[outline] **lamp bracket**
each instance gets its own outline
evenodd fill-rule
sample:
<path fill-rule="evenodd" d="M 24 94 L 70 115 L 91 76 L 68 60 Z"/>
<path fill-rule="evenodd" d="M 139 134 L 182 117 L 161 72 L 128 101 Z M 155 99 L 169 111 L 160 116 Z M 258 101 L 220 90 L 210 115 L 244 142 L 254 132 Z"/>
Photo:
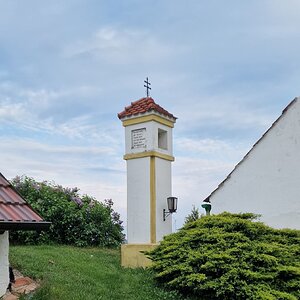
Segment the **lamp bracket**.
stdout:
<path fill-rule="evenodd" d="M 167 209 L 163 209 L 163 221 L 165 221 L 168 216 L 172 214 L 172 212 L 168 211 L 165 210 Z"/>

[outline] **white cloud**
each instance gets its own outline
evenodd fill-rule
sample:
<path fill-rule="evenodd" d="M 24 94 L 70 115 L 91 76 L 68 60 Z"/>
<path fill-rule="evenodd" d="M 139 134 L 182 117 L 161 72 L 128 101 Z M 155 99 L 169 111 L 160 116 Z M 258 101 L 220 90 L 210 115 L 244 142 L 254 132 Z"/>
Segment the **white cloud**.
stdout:
<path fill-rule="evenodd" d="M 122 157 L 117 157 L 111 154 L 115 151 L 108 147 L 92 147 L 88 145 L 84 146 L 78 146 L 54 145 L 44 142 L 44 143 L 29 139 L 17 138 L 6 138 L 0 137 L 0 143 L 1 171 L 7 178 L 11 178 L 17 175 L 26 175 L 34 178 L 39 181 L 46 180 L 55 182 L 68 187 L 73 187 L 77 186 L 81 192 L 92 196 L 100 200 L 107 198 L 112 198 L 115 202 L 117 207 L 125 211 L 126 200 L 125 171 L 122 161 Z"/>
<path fill-rule="evenodd" d="M 179 117 L 174 130 L 175 137 L 174 142 L 175 155 L 173 187 L 175 195 L 179 196 L 179 210 L 177 216 L 182 219 L 190 211 L 192 204 L 196 204 L 209 194 L 249 149 L 247 131 L 251 129 L 259 137 L 279 115 L 281 111 L 298 92 L 299 80 L 299 0 L 273 0 L 233 4 L 212 2 L 187 4 L 180 1 L 171 1 L 152 3 L 126 3 L 118 11 L 112 1 L 105 4 L 98 0 L 90 6 L 81 0 L 68 2 L 53 1 L 48 5 L 35 1 L 21 5 L 1 3 L 0 17 L 2 47 L 0 53 L 0 127 L 2 134 L 0 141 L 1 171 L 9 177 L 24 173 L 42 180 L 47 179 L 71 186 L 76 185 L 84 191 L 100 198 L 111 197 L 124 209 L 125 185 L 123 154 L 123 129 L 111 112 L 120 110 L 143 93 L 143 76 L 149 76 L 152 84 L 154 98 L 164 107 Z M 208 131 L 203 136 L 201 130 Z"/>
<path fill-rule="evenodd" d="M 20 103 L 9 103 L 8 99 L 3 99 L 5 100 L 0 102 L 2 102 L 0 106 L 0 118 L 2 122 L 19 122 L 19 120 L 24 118 L 25 117 L 29 115 L 24 108 L 24 106 Z"/>
<path fill-rule="evenodd" d="M 185 150 L 189 152 L 195 152 L 199 154 L 202 153 L 210 153 L 218 151 L 223 151 L 221 152 L 228 151 L 228 150 L 232 151 L 234 149 L 229 144 L 222 140 L 208 139 L 196 139 L 186 138 L 182 137 L 184 138 L 178 138 L 175 142 L 175 146 L 176 148 L 181 150 Z"/>
<path fill-rule="evenodd" d="M 41 132 L 48 134 L 62 136 L 72 139 L 78 138 L 90 140 L 98 139 L 98 141 L 106 142 L 110 144 L 114 143 L 118 138 L 118 134 L 106 133 L 106 129 L 113 130 L 111 124 L 106 124 L 105 130 L 99 130 L 103 122 L 101 119 L 95 119 L 96 114 L 94 110 L 89 109 L 88 113 L 81 111 L 81 103 L 79 103 L 77 108 L 73 109 L 73 105 L 67 100 L 75 97 L 84 99 L 98 94 L 101 89 L 97 87 L 84 85 L 70 89 L 60 90 L 57 91 L 53 90 L 23 88 L 12 82 L 0 82 L 0 124 L 12 127 L 23 129 L 34 132 Z M 68 115 L 68 110 L 74 110 L 74 115 Z M 83 105 L 87 105 L 83 100 Z M 57 119 L 57 115 L 62 116 Z"/>
<path fill-rule="evenodd" d="M 271 125 L 274 120 L 274 115 L 271 113 L 261 109 L 256 105 L 251 105 L 251 101 L 248 96 L 242 97 L 231 95 L 227 97 L 218 95 L 211 96 L 209 95 L 199 95 L 198 97 L 190 98 L 184 104 L 177 102 L 174 110 L 180 112 L 180 117 L 178 121 L 178 127 L 183 128 L 185 131 L 188 127 L 191 133 L 194 130 L 199 130 L 199 127 L 218 127 L 223 130 L 229 130 L 236 129 L 237 131 L 243 129 L 254 128 L 258 130 L 266 129 Z"/>
<path fill-rule="evenodd" d="M 110 153 L 114 152 L 111 147 L 103 146 L 96 147 L 90 146 L 77 146 L 69 145 L 71 146 L 61 145 L 53 145 L 42 143 L 38 141 L 29 139 L 4 138 L 0 138 L 1 147 L 1 151 L 5 151 L 10 152 L 14 149 L 22 149 L 22 151 L 39 152 L 48 153 L 65 154 L 72 155 L 70 154 L 83 155 L 97 155 Z"/>
<path fill-rule="evenodd" d="M 149 32 L 143 30 L 133 29 L 122 29 L 114 27 L 102 27 L 95 33 L 91 37 L 84 40 L 80 40 L 72 44 L 65 47 L 63 51 L 64 56 L 69 57 L 73 57 L 85 55 L 90 55 L 95 58 L 101 60 L 114 64 L 146 62 L 157 61 L 168 57 L 172 55 L 173 50 L 169 47 L 161 40 L 155 37 Z"/>

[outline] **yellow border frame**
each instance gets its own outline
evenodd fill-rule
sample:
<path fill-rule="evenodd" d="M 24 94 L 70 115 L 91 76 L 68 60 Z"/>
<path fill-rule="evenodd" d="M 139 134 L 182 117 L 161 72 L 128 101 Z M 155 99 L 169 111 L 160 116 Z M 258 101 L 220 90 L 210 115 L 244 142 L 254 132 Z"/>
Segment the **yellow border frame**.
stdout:
<path fill-rule="evenodd" d="M 133 153 L 124 155 L 123 158 L 125 160 L 135 159 L 139 158 L 150 157 L 156 157 L 170 161 L 174 161 L 175 159 L 173 156 L 157 152 L 158 151 L 144 151 L 146 152 Z"/>
<path fill-rule="evenodd" d="M 151 155 L 150 160 L 150 240 L 151 244 L 156 243 L 156 174 L 155 161 L 155 157 Z"/>
<path fill-rule="evenodd" d="M 124 127 L 128 126 L 142 123 L 146 122 L 155 121 L 162 124 L 167 126 L 173 128 L 174 126 L 175 121 L 172 121 L 161 117 L 157 115 L 155 115 L 151 114 L 153 115 L 142 116 L 130 119 L 123 120 L 122 122 Z"/>

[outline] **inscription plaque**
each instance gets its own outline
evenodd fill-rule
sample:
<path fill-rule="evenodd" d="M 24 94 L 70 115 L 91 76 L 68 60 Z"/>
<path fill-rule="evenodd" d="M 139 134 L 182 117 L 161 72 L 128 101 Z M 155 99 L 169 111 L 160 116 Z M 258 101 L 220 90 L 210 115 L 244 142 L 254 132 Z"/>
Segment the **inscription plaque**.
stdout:
<path fill-rule="evenodd" d="M 134 149 L 141 148 L 146 148 L 146 128 L 142 128 L 140 129 L 132 130 L 131 135 L 132 147 L 130 148 Z"/>

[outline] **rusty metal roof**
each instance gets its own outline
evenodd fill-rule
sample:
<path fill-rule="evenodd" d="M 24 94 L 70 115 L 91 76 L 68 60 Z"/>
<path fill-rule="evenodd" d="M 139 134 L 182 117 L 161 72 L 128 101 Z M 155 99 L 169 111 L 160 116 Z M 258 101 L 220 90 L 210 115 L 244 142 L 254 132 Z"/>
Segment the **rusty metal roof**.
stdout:
<path fill-rule="evenodd" d="M 19 230 L 34 230 L 45 229 L 50 226 L 51 223 L 44 221 L 26 202 L 3 175 L 0 172 L 0 230 L 10 230 L 14 229 Z"/>

